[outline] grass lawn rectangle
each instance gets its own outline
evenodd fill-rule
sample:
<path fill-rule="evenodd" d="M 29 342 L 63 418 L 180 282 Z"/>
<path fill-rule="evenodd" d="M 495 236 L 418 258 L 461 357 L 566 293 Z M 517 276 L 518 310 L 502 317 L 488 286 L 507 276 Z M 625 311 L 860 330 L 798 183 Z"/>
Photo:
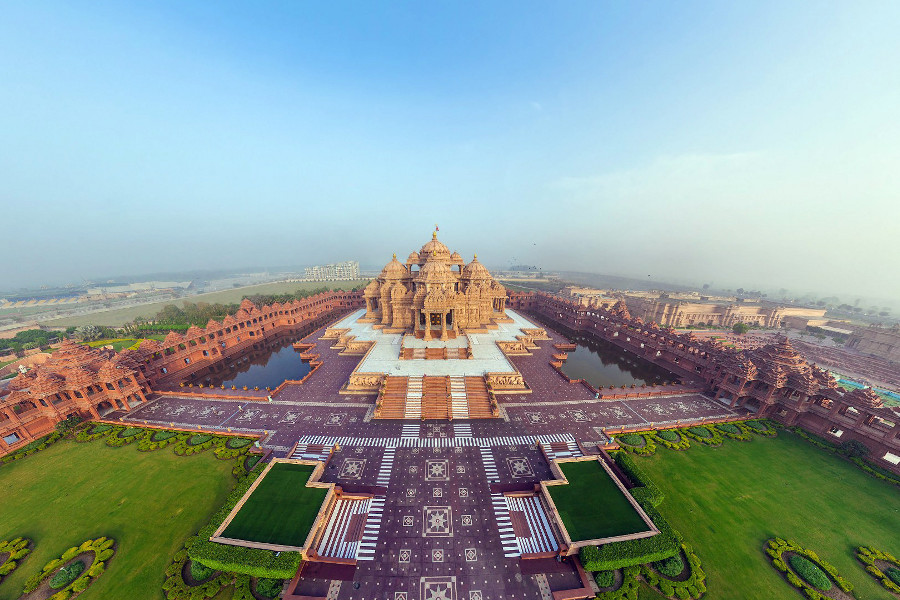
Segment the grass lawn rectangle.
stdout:
<path fill-rule="evenodd" d="M 302 547 L 328 490 L 324 488 L 310 488 L 305 485 L 314 469 L 313 465 L 282 463 L 275 463 L 222 533 L 222 537 L 240 540 L 289 546 Z"/>
<path fill-rule="evenodd" d="M 650 530 L 641 516 L 598 461 L 581 461 L 559 464 L 569 484 L 548 486 L 548 490 L 572 541 L 580 541 L 613 537 Z"/>

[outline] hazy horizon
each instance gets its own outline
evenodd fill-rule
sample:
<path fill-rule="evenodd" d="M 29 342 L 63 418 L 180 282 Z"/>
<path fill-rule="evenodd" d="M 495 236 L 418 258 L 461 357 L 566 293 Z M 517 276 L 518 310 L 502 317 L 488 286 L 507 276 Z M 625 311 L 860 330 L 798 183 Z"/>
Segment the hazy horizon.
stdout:
<path fill-rule="evenodd" d="M 530 264 L 549 270 L 579 271 L 671 282 L 712 282 L 716 288 L 816 290 L 820 295 L 900 299 L 900 279 L 890 245 L 900 218 L 900 181 L 893 172 L 900 163 L 900 83 L 897 3 L 786 5 L 774 2 L 650 4 L 401 4 L 77 3 L 39 2 L 0 5 L 0 130 L 6 143 L 0 161 L 6 237 L 15 259 L 0 271 L 0 288 L 9 289 L 116 274 L 228 269 L 243 265 L 318 264 L 350 259 L 381 265 L 395 252 L 401 260 L 428 240 L 437 222 L 440 238 L 469 261 L 475 252 L 487 265 Z"/>

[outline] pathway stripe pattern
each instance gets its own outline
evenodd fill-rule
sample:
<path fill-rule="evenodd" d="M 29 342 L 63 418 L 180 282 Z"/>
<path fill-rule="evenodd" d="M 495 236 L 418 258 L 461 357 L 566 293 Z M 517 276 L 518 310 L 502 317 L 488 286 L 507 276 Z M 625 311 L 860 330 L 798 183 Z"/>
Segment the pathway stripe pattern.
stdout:
<path fill-rule="evenodd" d="M 512 524 L 507 503 L 505 497 L 499 493 L 491 494 L 491 501 L 497 522 L 501 543 L 505 557 L 509 558 L 521 556 L 521 551 Z"/>
<path fill-rule="evenodd" d="M 368 511 L 371 503 L 370 499 L 358 500 L 339 499 L 337 502 L 327 525 L 321 541 L 316 550 L 319 555 L 336 558 L 345 558 L 349 559 L 356 558 L 360 539 L 349 530 L 354 521 L 353 517 L 357 515 L 365 515 Z M 348 535 L 357 538 L 351 541 L 347 540 Z"/>
<path fill-rule="evenodd" d="M 376 543 L 378 538 L 383 517 L 385 500 L 384 497 L 376 497 L 371 499 L 368 512 L 368 515 L 363 534 L 358 547 L 356 558 L 360 561 L 371 561 L 375 559 L 375 555 Z"/>
<path fill-rule="evenodd" d="M 376 483 L 379 486 L 387 487 L 389 484 L 396 452 L 396 447 L 392 446 L 387 446 L 382 455 L 382 459 L 377 478 Z"/>
<path fill-rule="evenodd" d="M 522 536 L 515 538 L 521 553 L 533 553 L 554 552 L 559 549 L 559 545 L 554 535 L 553 530 L 546 515 L 543 505 L 537 495 L 525 497 L 514 497 L 506 496 L 505 499 L 509 510 L 523 512 L 530 534 L 527 538 Z"/>

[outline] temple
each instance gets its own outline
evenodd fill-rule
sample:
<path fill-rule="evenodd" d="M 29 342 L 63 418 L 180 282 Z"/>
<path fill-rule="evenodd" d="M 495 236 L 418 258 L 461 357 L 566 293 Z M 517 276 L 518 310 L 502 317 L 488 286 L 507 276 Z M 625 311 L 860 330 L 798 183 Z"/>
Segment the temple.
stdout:
<path fill-rule="evenodd" d="M 496 282 L 485 267 L 475 257 L 467 266 L 458 252 L 452 252 L 438 240 L 435 232 L 431 240 L 417 252 L 412 252 L 404 264 L 399 262 L 395 255 L 376 279 L 367 286 L 364 293 L 366 311 L 363 321 L 379 324 L 389 333 L 413 332 L 416 337 L 424 339 L 454 339 L 461 330 L 480 331 L 496 326 L 497 322 L 510 322 L 505 313 L 506 289 Z"/>

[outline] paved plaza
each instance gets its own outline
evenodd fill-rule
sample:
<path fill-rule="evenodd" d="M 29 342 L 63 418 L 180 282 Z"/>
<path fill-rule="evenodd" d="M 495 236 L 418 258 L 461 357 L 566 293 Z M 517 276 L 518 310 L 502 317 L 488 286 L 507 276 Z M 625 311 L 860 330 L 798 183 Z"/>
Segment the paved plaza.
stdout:
<path fill-rule="evenodd" d="M 552 530 L 532 492 L 540 481 L 553 478 L 548 460 L 597 453 L 597 442 L 606 440 L 604 429 L 667 424 L 684 425 L 705 419 L 737 416 L 734 410 L 706 396 L 696 393 L 612 401 L 595 399 L 585 386 L 571 383 L 550 366 L 555 344 L 567 341 L 551 330 L 531 356 L 501 357 L 522 373 L 532 393 L 498 395 L 502 418 L 472 420 L 430 421 L 373 419 L 375 396 L 339 395 L 339 391 L 362 357 L 341 355 L 322 336 L 324 328 L 307 336 L 323 364 L 302 384 L 289 384 L 269 400 L 254 401 L 182 395 L 175 392 L 161 394 L 126 414 L 114 413 L 124 421 L 157 425 L 264 434 L 260 444 L 277 456 L 328 461 L 321 481 L 337 483 L 345 492 L 371 495 L 371 501 L 341 504 L 334 514 L 336 522 L 319 547 L 320 555 L 355 559 L 355 565 L 311 564 L 287 592 L 292 594 L 340 599 L 449 600 L 550 599 L 554 591 L 581 588 L 583 583 L 572 562 L 539 557 L 542 551 L 555 549 Z M 505 335 L 532 324 L 516 314 Z M 395 361 L 399 363 L 466 363 L 471 361 Z M 473 343 L 473 347 L 496 347 L 493 341 Z M 384 347 L 399 352 L 399 344 L 389 342 Z M 510 499 L 509 492 L 525 495 Z"/>

